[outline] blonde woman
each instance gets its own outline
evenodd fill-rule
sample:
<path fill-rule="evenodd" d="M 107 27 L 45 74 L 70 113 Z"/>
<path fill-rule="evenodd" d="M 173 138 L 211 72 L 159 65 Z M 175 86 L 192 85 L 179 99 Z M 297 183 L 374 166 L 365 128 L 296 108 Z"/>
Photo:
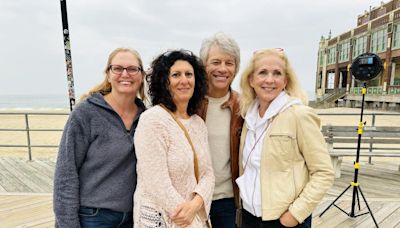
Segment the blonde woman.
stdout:
<path fill-rule="evenodd" d="M 66 124 L 60 144 L 55 174 L 54 187 L 54 207 L 56 227 L 133 227 L 132 210 L 133 206 L 132 199 L 136 186 L 136 158 L 133 138 L 140 114 L 144 111 L 145 107 L 139 96 L 143 99 L 143 81 L 144 75 L 142 61 L 137 51 L 126 48 L 119 48 L 110 53 L 104 73 L 105 77 L 103 82 L 91 90 L 80 102 L 70 116 Z"/>
<path fill-rule="evenodd" d="M 241 113 L 245 120 L 242 133 L 239 158 L 240 170 L 240 176 L 236 181 L 239 187 L 242 201 L 242 228 L 259 227 L 311 227 L 311 214 L 333 183 L 334 175 L 331 163 L 319 125 L 319 119 L 312 109 L 306 106 L 307 99 L 299 84 L 298 80 L 283 49 L 264 49 L 254 53 L 247 67 L 242 74 L 241 83 L 242 95 L 240 101 Z"/>

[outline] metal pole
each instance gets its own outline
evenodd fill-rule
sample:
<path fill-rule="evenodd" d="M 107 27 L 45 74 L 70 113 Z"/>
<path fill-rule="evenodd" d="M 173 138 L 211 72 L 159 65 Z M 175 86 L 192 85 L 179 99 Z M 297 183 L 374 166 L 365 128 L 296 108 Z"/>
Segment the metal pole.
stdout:
<path fill-rule="evenodd" d="M 358 138 L 356 156 L 356 160 L 354 163 L 354 179 L 351 185 L 353 186 L 353 190 L 352 203 L 351 211 L 349 215 L 351 217 L 355 217 L 355 212 L 356 196 L 358 189 L 359 184 L 358 182 L 359 162 L 360 149 L 362 133 L 363 133 L 363 129 L 364 125 L 363 120 L 364 104 L 365 100 L 365 94 L 367 90 L 366 86 L 366 82 L 365 81 L 363 86 L 362 93 L 362 104 L 361 109 L 360 120 L 358 128 Z"/>
<path fill-rule="evenodd" d="M 372 116 L 372 127 L 375 127 L 375 113 L 373 113 Z M 369 145 L 369 150 L 370 154 L 372 151 L 373 145 L 372 141 Z M 368 161 L 369 164 L 372 164 L 372 156 L 369 156 Z M 373 137 L 370 137 L 370 139 L 373 139 Z"/>
<path fill-rule="evenodd" d="M 27 135 L 27 143 L 28 149 L 29 161 L 33 160 L 32 159 L 31 150 L 30 133 L 30 130 L 28 118 L 28 114 L 24 114 L 25 118 L 26 129 Z"/>
<path fill-rule="evenodd" d="M 72 66 L 72 62 L 71 51 L 69 33 L 68 24 L 67 11 L 66 0 L 60 0 L 61 6 L 62 23 L 63 29 L 64 44 L 65 58 L 67 75 L 68 87 L 69 100 L 70 106 L 70 110 L 72 111 L 75 105 L 75 98 L 74 83 Z"/>

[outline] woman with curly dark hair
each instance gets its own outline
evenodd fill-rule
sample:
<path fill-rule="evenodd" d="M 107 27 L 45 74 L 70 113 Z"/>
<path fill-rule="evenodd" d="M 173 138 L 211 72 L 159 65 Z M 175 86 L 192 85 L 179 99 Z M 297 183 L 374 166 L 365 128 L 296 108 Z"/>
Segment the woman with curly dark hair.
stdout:
<path fill-rule="evenodd" d="M 196 113 L 207 91 L 207 86 L 205 72 L 201 61 L 189 51 L 183 50 L 176 50 L 167 52 L 157 57 L 151 64 L 151 71 L 147 77 L 149 85 L 149 93 L 153 106 L 141 116 L 134 139 L 136 149 L 138 182 L 134 198 L 134 219 L 135 227 L 208 227 L 208 216 L 214 188 L 214 177 L 210 158 L 206 125 Z"/>

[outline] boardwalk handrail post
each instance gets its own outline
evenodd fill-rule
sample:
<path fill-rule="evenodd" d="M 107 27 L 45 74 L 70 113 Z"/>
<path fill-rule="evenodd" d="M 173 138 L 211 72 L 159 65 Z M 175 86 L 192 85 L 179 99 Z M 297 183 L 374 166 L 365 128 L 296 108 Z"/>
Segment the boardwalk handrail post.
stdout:
<path fill-rule="evenodd" d="M 25 126 L 27 134 L 27 141 L 28 151 L 29 161 L 32 161 L 31 147 L 30 136 L 30 129 L 29 125 L 28 114 L 26 113 L 24 114 L 25 120 Z"/>
<path fill-rule="evenodd" d="M 371 126 L 374 127 L 375 127 L 375 113 L 373 113 L 372 116 L 372 121 Z M 371 141 L 369 145 L 369 151 L 371 154 L 373 146 L 373 142 Z M 371 164 L 372 164 L 372 156 L 368 156 L 368 163 Z M 369 138 L 373 139 L 373 137 L 371 137 Z"/>
<path fill-rule="evenodd" d="M 66 0 L 60 0 L 61 6 L 62 25 L 63 29 L 64 44 L 65 58 L 67 75 L 68 87 L 69 101 L 70 107 L 70 111 L 72 111 L 75 105 L 75 98 L 74 83 L 72 65 L 71 49 L 70 42 L 69 33 L 68 22 L 67 11 Z"/>

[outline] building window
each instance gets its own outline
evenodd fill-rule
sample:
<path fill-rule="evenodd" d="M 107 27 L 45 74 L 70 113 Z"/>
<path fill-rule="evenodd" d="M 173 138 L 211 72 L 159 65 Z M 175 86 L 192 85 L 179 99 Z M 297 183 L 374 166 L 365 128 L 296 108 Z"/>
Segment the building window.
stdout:
<path fill-rule="evenodd" d="M 327 89 L 334 89 L 335 74 L 334 72 L 330 72 L 328 73 L 327 82 Z"/>
<path fill-rule="evenodd" d="M 387 46 L 387 36 L 386 29 L 387 28 L 383 29 L 373 32 L 371 36 L 371 52 L 373 53 L 377 53 L 385 51 Z"/>
<path fill-rule="evenodd" d="M 324 51 L 320 51 L 319 58 L 319 64 L 321 67 L 324 63 Z"/>
<path fill-rule="evenodd" d="M 354 40 L 353 53 L 353 59 L 362 54 L 366 52 L 367 42 L 367 36 L 362 36 L 360 37 L 359 37 Z"/>
<path fill-rule="evenodd" d="M 390 85 L 398 85 L 396 86 L 400 85 L 400 64 L 396 64 L 395 71 L 395 73 L 393 77 L 392 75 L 393 79 L 391 81 Z"/>
<path fill-rule="evenodd" d="M 394 24 L 393 27 L 393 43 L 392 48 L 395 49 L 400 48 L 400 24 Z"/>
<path fill-rule="evenodd" d="M 346 40 L 346 41 L 340 44 L 339 47 L 339 63 L 342 62 L 348 61 L 349 60 L 350 48 L 350 40 Z"/>
<path fill-rule="evenodd" d="M 336 62 L 336 46 L 330 48 L 328 48 L 328 52 L 327 65 L 331 64 L 335 64 Z"/>

